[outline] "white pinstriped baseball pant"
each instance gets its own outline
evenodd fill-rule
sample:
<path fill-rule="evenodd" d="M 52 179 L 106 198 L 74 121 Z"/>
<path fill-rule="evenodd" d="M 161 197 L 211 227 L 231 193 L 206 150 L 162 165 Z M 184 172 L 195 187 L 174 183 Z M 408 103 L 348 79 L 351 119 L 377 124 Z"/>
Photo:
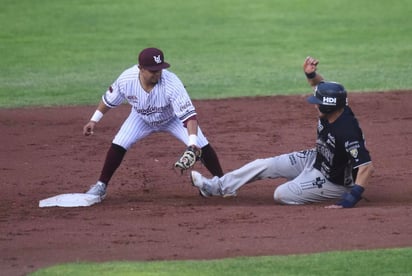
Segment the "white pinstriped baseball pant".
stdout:
<path fill-rule="evenodd" d="M 175 116 L 170 120 L 160 125 L 154 126 L 147 123 L 141 118 L 139 114 L 132 109 L 132 110 L 127 119 L 125 120 L 120 129 L 112 141 L 113 143 L 121 146 L 127 150 L 130 149 L 133 144 L 155 132 L 167 132 L 171 134 L 187 146 L 189 142 L 189 139 L 187 130 L 183 125 L 183 124 L 177 116 Z M 198 131 L 198 135 L 197 143 L 199 147 L 203 147 L 209 143 L 207 139 L 203 134 L 199 126 Z"/>

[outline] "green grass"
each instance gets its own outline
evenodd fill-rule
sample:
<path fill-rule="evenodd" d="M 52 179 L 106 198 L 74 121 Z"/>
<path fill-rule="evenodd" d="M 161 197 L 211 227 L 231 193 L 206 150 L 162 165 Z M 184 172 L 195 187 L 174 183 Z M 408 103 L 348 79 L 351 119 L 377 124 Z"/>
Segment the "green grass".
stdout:
<path fill-rule="evenodd" d="M 366 251 L 339 252 L 305 255 L 277 256 L 226 259 L 205 261 L 166 261 L 144 262 L 115 262 L 98 264 L 94 263 L 86 263 L 64 264 L 51 267 L 37 271 L 31 276 L 64 275 L 72 275 L 81 276 L 98 275 L 102 276 L 117 275 L 125 276 L 130 275 L 160 276 L 164 275 L 171 276 L 190 276 L 195 275 L 199 276 L 210 275 L 216 276 L 269 275 L 289 275 L 316 276 L 325 275 L 329 276 L 352 275 L 364 276 L 371 275 L 410 275 L 412 268 L 410 261 L 412 257 L 412 249 L 398 249 Z"/>
<path fill-rule="evenodd" d="M 243 96 L 307 93 L 308 89 L 301 70 L 303 59 L 309 54 L 321 59 L 320 70 L 328 79 L 342 82 L 349 91 L 364 91 L 412 88 L 410 73 L 412 69 L 412 6 L 409 0 L 388 1 L 382 0 L 290 0 L 286 1 L 274 0 L 251 1 L 247 0 L 170 1 L 128 0 L 57 1 L 51 0 L 1 0 L 0 19 L 2 26 L 0 30 L 0 107 L 96 104 L 100 96 L 123 70 L 135 63 L 138 52 L 143 48 L 153 46 L 163 49 L 173 71 L 184 81 L 193 99 L 220 98 Z"/>
<path fill-rule="evenodd" d="M 172 64 L 171 69 L 182 79 L 193 99 L 220 98 L 261 95 L 296 94 L 310 92 L 300 66 L 307 55 L 313 55 L 321 60 L 319 71 L 328 79 L 342 82 L 349 91 L 368 91 L 412 88 L 412 18 L 412 6 L 409 0 L 388 1 L 384 0 L 216 0 L 200 1 L 178 0 L 173 1 L 131 0 L 37 0 L 0 0 L 0 108 L 11 107 L 96 104 L 105 90 L 123 70 L 136 63 L 137 55 L 142 48 L 154 46 L 164 50 L 167 62 Z M 412 255 L 410 248 L 387 250 L 344 252 L 307 255 L 246 258 L 206 261 L 197 261 L 84 263 L 65 264 L 43 269 L 32 275 L 255 275 L 408 275 L 412 269 L 410 262 Z"/>

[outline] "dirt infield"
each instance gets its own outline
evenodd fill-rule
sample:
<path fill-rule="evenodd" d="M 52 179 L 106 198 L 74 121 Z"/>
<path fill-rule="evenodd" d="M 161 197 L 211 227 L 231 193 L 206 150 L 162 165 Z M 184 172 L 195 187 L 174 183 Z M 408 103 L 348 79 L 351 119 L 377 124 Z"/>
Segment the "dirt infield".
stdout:
<path fill-rule="evenodd" d="M 283 206 L 275 204 L 272 198 L 274 189 L 282 180 L 265 180 L 243 187 L 236 198 L 201 198 L 191 185 L 187 174 L 181 176 L 170 167 L 185 147 L 165 133 L 156 134 L 135 145 L 128 153 L 109 186 L 107 198 L 100 204 L 85 208 L 38 208 L 39 200 L 61 193 L 84 192 L 98 177 L 104 157 L 113 136 L 129 111 L 129 105 L 122 106 L 108 114 L 99 125 L 93 137 L 82 137 L 82 127 L 94 110 L 94 106 L 80 107 L 5 109 L 0 110 L 1 153 L 0 158 L 1 191 L 0 196 L 0 269 L 2 275 L 22 275 L 40 268 L 60 263 L 82 261 L 204 259 L 245 256 L 296 254 L 342 250 L 386 248 L 412 246 L 412 107 L 412 92 L 350 93 L 350 103 L 363 128 L 376 170 L 371 182 L 365 193 L 368 201 L 362 200 L 356 208 L 337 210 L 325 209 L 322 204 L 302 206 Z M 254 159 L 312 147 L 315 141 L 316 112 L 303 96 L 276 96 L 220 100 L 195 101 L 199 115 L 200 125 L 219 155 L 225 171 L 234 169 Z M 196 169 L 209 175 L 204 167 L 197 163 Z"/>

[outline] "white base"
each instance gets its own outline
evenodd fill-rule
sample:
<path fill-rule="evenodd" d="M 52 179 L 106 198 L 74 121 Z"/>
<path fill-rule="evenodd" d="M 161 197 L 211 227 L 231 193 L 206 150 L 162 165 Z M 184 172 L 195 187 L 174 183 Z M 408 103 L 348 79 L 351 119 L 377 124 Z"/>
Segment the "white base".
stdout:
<path fill-rule="evenodd" d="M 99 203 L 101 200 L 99 196 L 82 193 L 70 193 L 68 194 L 62 194 L 47 198 L 39 201 L 39 207 L 52 207 L 56 206 L 61 207 L 81 207 L 90 206 L 96 203 Z"/>

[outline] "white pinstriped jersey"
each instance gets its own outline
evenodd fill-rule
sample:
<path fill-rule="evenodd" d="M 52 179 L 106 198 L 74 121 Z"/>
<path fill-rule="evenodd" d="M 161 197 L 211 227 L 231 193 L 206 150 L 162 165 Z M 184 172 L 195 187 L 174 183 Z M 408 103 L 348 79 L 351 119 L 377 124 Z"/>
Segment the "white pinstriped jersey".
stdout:
<path fill-rule="evenodd" d="M 186 89 L 180 79 L 173 73 L 165 69 L 162 70 L 162 74 L 160 80 L 154 87 L 150 93 L 146 92 L 142 87 L 139 80 L 139 69 L 137 65 L 134 66 L 124 71 L 118 78 L 109 88 L 102 97 L 103 101 L 108 107 L 113 108 L 127 101 L 146 123 L 154 126 L 161 125 L 168 122 L 176 116 L 183 121 L 197 114 Z"/>

